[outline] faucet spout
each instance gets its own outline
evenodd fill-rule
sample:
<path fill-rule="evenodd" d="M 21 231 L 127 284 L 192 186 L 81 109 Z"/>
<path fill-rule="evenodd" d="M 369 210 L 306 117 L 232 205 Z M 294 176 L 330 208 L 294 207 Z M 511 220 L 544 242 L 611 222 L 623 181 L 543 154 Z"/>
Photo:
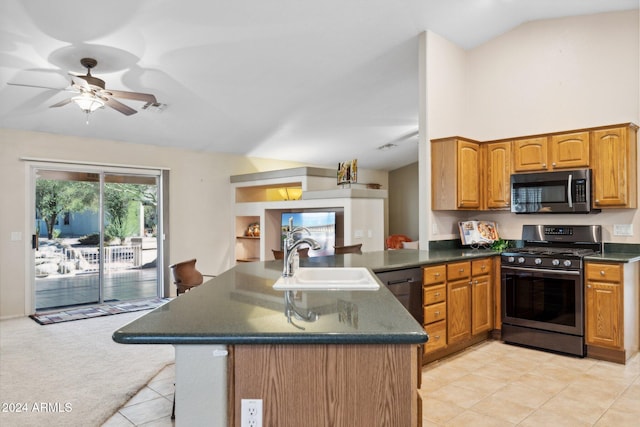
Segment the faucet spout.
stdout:
<path fill-rule="evenodd" d="M 293 268 L 293 255 L 296 253 L 299 246 L 305 244 L 311 247 L 311 249 L 320 249 L 319 243 L 313 239 L 309 237 L 303 237 L 298 240 L 294 241 L 290 244 L 285 244 L 284 257 L 284 262 L 283 277 L 290 277 L 294 275 Z"/>

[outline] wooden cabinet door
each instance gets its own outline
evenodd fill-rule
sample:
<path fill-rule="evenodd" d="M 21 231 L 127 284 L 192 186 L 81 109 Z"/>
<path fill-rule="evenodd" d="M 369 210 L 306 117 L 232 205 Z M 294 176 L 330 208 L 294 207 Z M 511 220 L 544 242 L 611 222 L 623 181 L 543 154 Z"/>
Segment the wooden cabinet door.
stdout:
<path fill-rule="evenodd" d="M 487 165 L 485 179 L 486 196 L 485 197 L 487 209 L 509 209 L 510 205 L 511 146 L 511 141 L 506 142 L 486 143 Z"/>
<path fill-rule="evenodd" d="M 586 287 L 586 344 L 618 349 L 622 348 L 623 344 L 622 340 L 623 332 L 622 306 L 623 302 L 621 296 L 620 284 L 588 281 Z"/>
<path fill-rule="evenodd" d="M 546 137 L 527 138 L 515 140 L 513 145 L 514 155 L 514 163 L 513 167 L 515 172 L 537 171 L 547 170 L 548 148 L 548 138 Z"/>
<path fill-rule="evenodd" d="M 447 320 L 448 326 L 447 331 L 448 337 L 447 341 L 448 345 L 470 338 L 471 334 L 471 321 L 470 317 L 471 309 L 471 287 L 468 279 L 456 281 L 448 282 L 447 305 Z"/>
<path fill-rule="evenodd" d="M 628 127 L 600 130 L 592 132 L 592 151 L 594 200 L 593 204 L 597 208 L 617 207 L 622 208 L 636 208 L 637 204 L 636 145 L 635 129 L 630 131 Z"/>
<path fill-rule="evenodd" d="M 480 173 L 481 169 L 481 153 L 480 144 L 468 141 L 459 140 L 457 144 L 457 202 L 458 208 L 465 209 L 479 209 L 481 206 L 481 177 Z M 456 167 L 456 165 L 450 165 L 450 167 Z"/>
<path fill-rule="evenodd" d="M 491 280 L 490 275 L 483 275 L 485 276 L 473 277 L 471 289 L 472 289 L 471 326 L 473 335 L 492 329 L 492 321 L 493 317 L 492 304 Z"/>
<path fill-rule="evenodd" d="M 575 133 L 553 135 L 550 137 L 549 146 L 551 165 L 552 169 L 587 167 L 589 166 L 589 151 L 590 143 L 589 132 L 577 132 Z"/>

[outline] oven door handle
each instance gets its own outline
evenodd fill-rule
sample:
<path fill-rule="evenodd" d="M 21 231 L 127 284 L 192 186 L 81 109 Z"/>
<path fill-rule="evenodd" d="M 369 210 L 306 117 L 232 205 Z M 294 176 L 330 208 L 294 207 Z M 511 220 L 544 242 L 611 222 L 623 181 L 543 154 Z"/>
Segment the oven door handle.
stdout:
<path fill-rule="evenodd" d="M 567 194 L 568 204 L 570 208 L 573 208 L 572 195 L 572 174 L 569 174 L 568 177 L 567 190 Z"/>
<path fill-rule="evenodd" d="M 506 271 L 524 271 L 530 273 L 540 272 L 545 273 L 550 273 L 568 275 L 574 275 L 578 276 L 582 273 L 580 271 L 570 270 L 563 270 L 541 269 L 535 268 L 535 269 L 523 267 L 502 267 L 503 272 Z"/>

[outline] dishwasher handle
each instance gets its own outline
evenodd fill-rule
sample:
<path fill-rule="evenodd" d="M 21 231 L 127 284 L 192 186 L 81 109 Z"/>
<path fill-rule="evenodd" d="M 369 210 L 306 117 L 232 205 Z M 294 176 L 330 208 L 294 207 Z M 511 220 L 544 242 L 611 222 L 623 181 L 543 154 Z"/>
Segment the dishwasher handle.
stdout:
<path fill-rule="evenodd" d="M 414 278 L 413 277 L 409 277 L 407 278 L 395 280 L 387 281 L 387 285 L 395 285 L 405 283 L 412 283 L 414 282 Z"/>

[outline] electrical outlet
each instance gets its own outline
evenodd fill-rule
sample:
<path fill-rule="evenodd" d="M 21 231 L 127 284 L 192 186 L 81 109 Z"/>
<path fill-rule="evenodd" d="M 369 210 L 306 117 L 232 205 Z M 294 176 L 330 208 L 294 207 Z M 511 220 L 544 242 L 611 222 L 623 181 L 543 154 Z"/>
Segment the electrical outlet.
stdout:
<path fill-rule="evenodd" d="M 262 399 L 241 399 L 241 427 L 262 427 Z"/>
<path fill-rule="evenodd" d="M 614 224 L 614 236 L 633 236 L 633 224 Z"/>

